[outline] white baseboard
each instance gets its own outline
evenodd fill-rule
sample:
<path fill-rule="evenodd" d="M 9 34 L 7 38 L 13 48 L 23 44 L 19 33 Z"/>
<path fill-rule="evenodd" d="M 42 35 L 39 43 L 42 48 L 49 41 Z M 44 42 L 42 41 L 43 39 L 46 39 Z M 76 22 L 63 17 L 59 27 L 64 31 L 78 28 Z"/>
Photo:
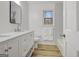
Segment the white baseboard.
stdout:
<path fill-rule="evenodd" d="M 63 41 L 64 40 L 58 39 L 56 43 L 56 44 L 58 47 L 63 57 L 64 55 L 65 57 L 64 49 L 65 49 Z"/>

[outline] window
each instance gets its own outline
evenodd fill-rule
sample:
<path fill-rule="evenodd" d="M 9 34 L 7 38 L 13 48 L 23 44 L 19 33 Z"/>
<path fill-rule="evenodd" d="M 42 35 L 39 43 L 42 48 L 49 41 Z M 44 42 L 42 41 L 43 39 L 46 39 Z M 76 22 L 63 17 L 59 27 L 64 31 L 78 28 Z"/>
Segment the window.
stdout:
<path fill-rule="evenodd" d="M 44 18 L 52 18 L 53 14 L 52 11 L 44 11 Z"/>
<path fill-rule="evenodd" d="M 48 10 L 47 10 L 43 11 L 43 12 L 44 24 L 53 24 L 53 11 L 49 10 L 51 11 Z"/>

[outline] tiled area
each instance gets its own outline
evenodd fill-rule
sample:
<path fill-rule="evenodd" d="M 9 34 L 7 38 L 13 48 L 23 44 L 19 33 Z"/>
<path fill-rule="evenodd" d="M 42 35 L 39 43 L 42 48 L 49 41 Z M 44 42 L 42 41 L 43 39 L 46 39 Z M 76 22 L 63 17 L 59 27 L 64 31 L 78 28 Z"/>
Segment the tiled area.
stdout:
<path fill-rule="evenodd" d="M 32 56 L 33 57 L 62 57 L 62 56 L 59 49 L 58 49 L 56 45 L 50 45 L 38 44 L 38 48 L 35 48 L 33 53 Z"/>

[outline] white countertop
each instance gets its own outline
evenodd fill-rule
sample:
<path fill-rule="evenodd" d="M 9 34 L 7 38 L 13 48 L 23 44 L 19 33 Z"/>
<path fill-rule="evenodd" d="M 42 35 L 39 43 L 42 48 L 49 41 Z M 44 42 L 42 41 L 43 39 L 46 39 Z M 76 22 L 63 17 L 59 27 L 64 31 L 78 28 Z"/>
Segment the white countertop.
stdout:
<path fill-rule="evenodd" d="M 10 36 L 0 37 L 0 42 L 1 42 L 11 39 L 24 34 L 32 32 L 32 31 L 29 30 L 29 31 L 17 32 L 13 32 L 9 33 L 1 34 L 0 35 L 6 35 L 6 34 Z"/>

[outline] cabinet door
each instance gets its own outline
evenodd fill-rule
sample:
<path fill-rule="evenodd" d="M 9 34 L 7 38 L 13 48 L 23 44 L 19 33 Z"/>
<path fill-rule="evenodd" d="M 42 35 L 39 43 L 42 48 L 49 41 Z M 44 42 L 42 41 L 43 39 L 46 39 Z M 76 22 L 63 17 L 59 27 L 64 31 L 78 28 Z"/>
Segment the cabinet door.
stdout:
<path fill-rule="evenodd" d="M 19 37 L 19 56 L 22 57 L 26 56 L 32 47 L 33 45 L 33 40 L 34 42 L 33 37 L 33 33 L 30 32 L 30 33 L 25 34 Z"/>
<path fill-rule="evenodd" d="M 33 32 L 29 32 L 31 33 L 28 33 L 27 38 L 28 36 L 28 43 L 29 41 L 28 46 L 30 49 L 34 44 L 34 37 Z"/>
<path fill-rule="evenodd" d="M 11 57 L 18 57 L 18 38 L 13 38 L 15 39 L 8 40 L 8 56 Z"/>
<path fill-rule="evenodd" d="M 33 44 L 34 46 L 34 42 L 33 38 L 34 40 L 33 36 L 33 32 L 29 32 L 29 33 L 25 35 L 25 38 L 27 38 L 26 42 L 24 43 L 26 43 L 25 48 L 26 46 L 26 53 L 27 51 L 26 56 L 30 57 L 29 56 L 32 54 Z"/>
<path fill-rule="evenodd" d="M 0 42 L 0 57 L 7 57 L 8 55 L 7 43 L 8 42 Z"/>
<path fill-rule="evenodd" d="M 22 57 L 26 56 L 26 55 L 28 51 L 28 47 L 27 42 L 28 44 L 27 40 L 28 40 L 26 33 L 24 36 L 23 34 L 20 38 L 19 36 L 19 56 Z"/>

